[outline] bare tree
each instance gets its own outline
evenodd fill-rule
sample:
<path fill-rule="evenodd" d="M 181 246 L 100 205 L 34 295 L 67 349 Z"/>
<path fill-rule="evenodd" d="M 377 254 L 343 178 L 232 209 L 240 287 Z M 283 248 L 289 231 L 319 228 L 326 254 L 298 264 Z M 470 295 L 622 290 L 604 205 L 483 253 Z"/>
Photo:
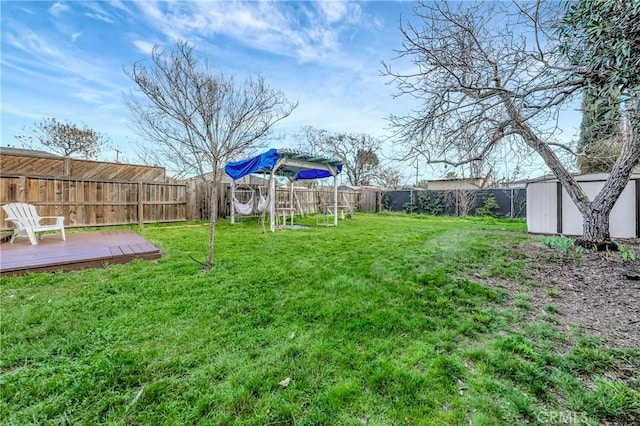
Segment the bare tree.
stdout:
<path fill-rule="evenodd" d="M 78 155 L 86 159 L 97 158 L 100 153 L 105 149 L 109 147 L 110 139 L 92 129 L 88 128 L 85 124 L 81 127 L 70 122 L 61 122 L 54 118 L 45 118 L 40 122 L 35 124 L 29 129 L 25 129 L 28 133 L 25 135 L 17 135 L 16 138 L 26 146 L 35 150 L 38 144 L 58 154 L 65 156 L 71 156 Z"/>
<path fill-rule="evenodd" d="M 377 154 L 381 147 L 381 143 L 378 139 L 366 134 L 331 133 L 325 130 L 316 128 L 306 125 L 296 137 L 299 149 L 310 154 L 342 160 L 350 185 L 369 185 L 375 180 L 380 170 L 380 161 Z"/>
<path fill-rule="evenodd" d="M 478 190 L 474 189 L 473 190 L 465 189 L 460 189 L 452 191 L 457 199 L 457 211 L 459 216 L 468 216 L 471 212 L 472 208 L 476 206 L 478 197 Z"/>
<path fill-rule="evenodd" d="M 350 184 L 355 186 L 362 185 L 369 185 L 374 180 L 378 173 L 379 169 L 379 159 L 377 153 L 380 149 L 382 143 L 377 139 L 367 134 L 349 134 L 342 133 L 330 136 L 326 139 L 327 149 L 332 156 L 343 161 Z"/>
<path fill-rule="evenodd" d="M 407 22 L 400 23 L 404 41 L 398 57 L 408 59 L 414 64 L 411 71 L 401 72 L 384 63 L 384 71 L 397 85 L 400 95 L 414 96 L 421 106 L 412 114 L 391 118 L 398 136 L 432 163 L 443 163 L 457 166 L 479 160 L 490 154 L 498 143 L 509 139 L 522 148 L 535 150 L 558 179 L 582 214 L 584 222 L 583 235 L 578 243 L 587 246 L 609 242 L 609 213 L 627 183 L 640 155 L 640 146 L 635 128 L 631 129 L 623 139 L 621 152 L 603 188 L 593 201 L 589 199 L 561 159 L 560 153 L 575 153 L 574 144 L 562 144 L 556 136 L 559 111 L 581 94 L 581 90 L 589 84 L 589 76 L 593 68 L 586 60 L 579 68 L 562 49 L 557 30 L 566 11 L 573 3 L 540 2 L 524 3 L 514 1 L 485 3 L 463 2 L 452 4 L 440 2 L 419 2 L 414 15 L 422 22 L 420 27 Z M 634 125 L 632 121 L 627 121 L 627 128 Z"/>
<path fill-rule="evenodd" d="M 386 189 L 396 189 L 400 187 L 400 183 L 401 179 L 400 171 L 396 168 L 392 167 L 384 167 L 386 168 L 381 168 L 375 179 L 378 185 Z"/>
<path fill-rule="evenodd" d="M 137 86 L 125 99 L 140 134 L 153 144 L 163 156 L 185 172 L 211 175 L 211 204 L 208 261 L 206 266 L 210 268 L 214 266 L 215 225 L 218 213 L 218 187 L 222 177 L 222 168 L 227 162 L 251 149 L 261 146 L 275 124 L 290 115 L 297 104 L 290 103 L 282 92 L 269 88 L 261 77 L 249 77 L 241 84 L 236 83 L 233 76 L 214 71 L 205 60 L 199 62 L 188 42 L 178 42 L 176 51 L 166 52 L 155 46 L 149 61 L 139 61 L 125 72 Z"/>
<path fill-rule="evenodd" d="M 329 154 L 326 143 L 326 141 L 329 136 L 329 132 L 323 129 L 319 129 L 312 126 L 307 125 L 302 127 L 301 131 L 294 136 L 297 142 L 297 149 L 308 154 L 316 156 L 328 156 Z"/>

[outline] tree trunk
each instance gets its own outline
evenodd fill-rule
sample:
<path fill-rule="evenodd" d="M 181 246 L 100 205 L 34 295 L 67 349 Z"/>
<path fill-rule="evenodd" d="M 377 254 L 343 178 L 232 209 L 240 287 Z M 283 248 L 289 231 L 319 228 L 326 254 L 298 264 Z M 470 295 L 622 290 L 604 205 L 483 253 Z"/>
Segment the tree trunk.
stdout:
<path fill-rule="evenodd" d="M 218 191 L 218 182 L 217 175 L 218 173 L 215 168 L 213 173 L 214 177 L 210 193 L 211 194 L 210 201 L 210 222 L 209 239 L 208 244 L 209 248 L 208 253 L 207 268 L 212 269 L 215 265 L 215 229 L 218 213 L 218 200 L 219 196 Z"/>
<path fill-rule="evenodd" d="M 600 251 L 607 250 L 617 250 L 617 245 L 611 241 L 609 229 L 609 215 L 620 195 L 630 180 L 633 169 L 640 160 L 640 141 L 637 134 L 637 130 L 630 120 L 622 120 L 622 140 L 621 151 L 606 182 L 593 201 L 590 201 L 580 185 L 558 158 L 549 145 L 537 136 L 522 117 L 512 101 L 506 93 L 502 97 L 512 121 L 512 125 L 518 134 L 522 137 L 526 144 L 536 150 L 559 181 L 583 216 L 583 236 L 576 240 L 576 244 L 589 249 L 596 248 Z"/>
<path fill-rule="evenodd" d="M 591 208 L 582 210 L 583 226 L 583 235 L 575 241 L 575 245 L 590 249 L 597 249 L 598 251 L 613 250 L 617 250 L 617 245 L 611 241 L 609 228 L 610 222 L 609 216 L 611 209 L 606 210 L 598 210 Z"/>
<path fill-rule="evenodd" d="M 620 195 L 628 183 L 633 169 L 638 163 L 640 159 L 640 140 L 638 140 L 637 131 L 627 119 L 622 121 L 622 143 L 621 152 L 604 186 L 588 207 L 580 209 L 582 213 L 584 222 L 583 227 L 583 236 L 575 242 L 586 248 L 596 248 L 600 250 L 617 250 L 617 245 L 611 241 L 609 230 L 609 215 Z"/>

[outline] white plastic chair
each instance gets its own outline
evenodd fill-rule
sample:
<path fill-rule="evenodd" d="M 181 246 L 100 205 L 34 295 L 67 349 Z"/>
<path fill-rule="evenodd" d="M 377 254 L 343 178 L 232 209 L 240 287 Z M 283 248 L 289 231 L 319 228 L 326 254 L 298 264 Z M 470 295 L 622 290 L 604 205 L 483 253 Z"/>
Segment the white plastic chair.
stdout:
<path fill-rule="evenodd" d="M 1 206 L 7 215 L 6 221 L 14 222 L 15 228 L 10 242 L 13 243 L 16 237 L 21 236 L 28 237 L 32 245 L 38 245 L 36 234 L 48 231 L 55 231 L 59 230 L 61 232 L 62 240 L 66 240 L 64 226 L 64 216 L 39 216 L 34 206 L 26 203 L 12 203 Z M 42 219 L 55 219 L 55 224 L 41 224 Z"/>

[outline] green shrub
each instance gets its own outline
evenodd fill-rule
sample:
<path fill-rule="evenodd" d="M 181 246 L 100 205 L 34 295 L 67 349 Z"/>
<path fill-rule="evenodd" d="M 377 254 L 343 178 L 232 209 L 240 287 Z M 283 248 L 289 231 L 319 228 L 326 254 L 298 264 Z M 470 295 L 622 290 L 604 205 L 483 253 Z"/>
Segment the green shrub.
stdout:
<path fill-rule="evenodd" d="M 619 252 L 620 252 L 621 256 L 624 261 L 632 261 L 636 259 L 636 254 L 634 250 L 632 249 L 627 248 L 624 244 L 617 243 L 617 247 Z"/>
<path fill-rule="evenodd" d="M 500 217 L 498 210 L 499 210 L 499 205 L 496 200 L 495 196 L 492 195 L 484 199 L 483 206 L 477 208 L 475 214 L 476 216 L 493 217 Z"/>
<path fill-rule="evenodd" d="M 560 250 L 562 253 L 567 254 L 571 248 L 574 248 L 574 243 L 573 239 L 567 237 L 561 236 L 563 237 L 555 236 L 547 236 L 542 239 L 543 244 L 548 247 Z M 577 247 L 576 250 L 579 254 L 583 250 L 577 250 Z"/>
<path fill-rule="evenodd" d="M 430 197 L 426 191 L 424 192 L 420 192 L 418 196 L 418 203 L 420 208 L 422 212 L 432 215 L 436 215 L 441 214 L 444 210 L 443 198 L 441 195 L 432 197 Z"/>
<path fill-rule="evenodd" d="M 391 198 L 389 194 L 384 194 L 382 197 L 381 204 L 382 202 L 382 210 L 389 211 L 391 207 Z"/>
<path fill-rule="evenodd" d="M 404 212 L 409 214 L 414 213 L 417 211 L 417 207 L 415 204 L 411 203 L 404 203 L 403 206 L 403 210 Z"/>

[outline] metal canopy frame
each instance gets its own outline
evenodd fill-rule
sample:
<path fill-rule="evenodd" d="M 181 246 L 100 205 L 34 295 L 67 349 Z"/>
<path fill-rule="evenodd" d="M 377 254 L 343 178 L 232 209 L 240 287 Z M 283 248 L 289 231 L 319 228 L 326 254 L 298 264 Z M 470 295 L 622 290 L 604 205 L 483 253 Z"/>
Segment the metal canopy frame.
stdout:
<path fill-rule="evenodd" d="M 281 149 L 276 151 L 278 159 L 272 167 L 265 167 L 260 170 L 253 171 L 253 173 L 269 173 L 269 197 L 270 229 L 273 233 L 276 228 L 275 186 L 276 176 L 283 176 L 287 177 L 292 188 L 291 202 L 293 206 L 293 181 L 305 179 L 315 179 L 329 177 L 333 177 L 334 197 L 333 214 L 334 218 L 333 225 L 337 227 L 338 221 L 338 187 L 337 176 L 340 172 L 342 167 L 341 161 L 315 156 L 300 152 L 286 149 Z M 231 225 L 235 223 L 234 207 L 232 205 L 231 212 Z M 235 180 L 232 180 L 231 191 L 233 200 L 235 189 Z"/>

